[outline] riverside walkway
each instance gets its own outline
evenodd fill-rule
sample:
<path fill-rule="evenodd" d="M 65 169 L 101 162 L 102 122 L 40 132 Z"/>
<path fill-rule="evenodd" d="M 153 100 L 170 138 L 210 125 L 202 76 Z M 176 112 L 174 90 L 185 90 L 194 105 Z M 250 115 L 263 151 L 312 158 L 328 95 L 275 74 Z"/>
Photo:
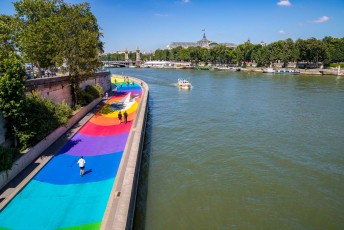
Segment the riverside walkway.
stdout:
<path fill-rule="evenodd" d="M 0 211 L 0 229 L 122 229 L 126 228 L 129 212 L 133 200 L 131 193 L 135 188 L 135 175 L 140 158 L 139 154 L 144 130 L 145 116 L 148 89 L 143 89 L 140 82 L 136 79 L 130 79 L 130 84 L 126 84 L 121 76 L 111 77 L 112 84 L 117 89 L 101 109 L 92 116 L 52 158 L 45 165 L 23 188 L 19 188 L 16 196 Z M 81 155 L 86 161 L 85 174 L 82 178 L 79 174 L 79 169 L 77 162 Z M 117 116 L 119 111 L 128 112 L 128 123 L 119 123 Z M 142 101 L 143 91 L 146 95 L 143 106 Z M 133 134 L 132 130 L 136 131 L 138 135 Z"/>

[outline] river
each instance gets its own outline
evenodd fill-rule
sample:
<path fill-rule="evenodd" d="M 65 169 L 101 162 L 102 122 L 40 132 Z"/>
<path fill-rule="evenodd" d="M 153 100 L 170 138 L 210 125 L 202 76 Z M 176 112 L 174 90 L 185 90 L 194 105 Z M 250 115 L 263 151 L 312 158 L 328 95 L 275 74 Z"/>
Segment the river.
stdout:
<path fill-rule="evenodd" d="M 344 78 L 333 76 L 277 75 L 257 73 L 156 69 L 140 69 L 111 69 L 112 73 L 128 75 L 139 78 L 148 83 L 150 88 L 149 117 L 146 135 L 146 147 L 143 157 L 135 220 L 135 229 L 163 230 L 170 229 L 322 229 L 343 229 L 344 223 Z M 193 86 L 192 90 L 180 90 L 174 85 L 180 77 L 189 79 Z"/>

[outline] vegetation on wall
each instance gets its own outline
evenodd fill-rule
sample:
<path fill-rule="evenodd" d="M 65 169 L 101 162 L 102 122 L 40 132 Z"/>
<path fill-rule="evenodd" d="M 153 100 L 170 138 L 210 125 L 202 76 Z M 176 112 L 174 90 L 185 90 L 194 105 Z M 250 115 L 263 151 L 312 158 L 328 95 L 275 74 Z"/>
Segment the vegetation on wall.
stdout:
<path fill-rule="evenodd" d="M 34 145 L 51 133 L 52 131 L 61 126 L 67 124 L 68 120 L 71 116 L 73 111 L 66 103 L 56 104 L 50 99 L 42 97 L 40 91 L 34 91 L 26 97 L 25 105 L 23 109 L 24 111 L 25 117 L 22 118 L 21 123 L 19 129 L 18 136 L 21 149 L 25 149 L 30 147 Z"/>
<path fill-rule="evenodd" d="M 13 53 L 9 53 L 7 58 L 0 60 L 0 110 L 3 116 L 7 121 L 7 129 L 9 138 L 13 138 L 16 146 L 17 144 L 17 136 L 19 128 L 20 122 L 25 115 L 23 111 L 23 108 L 25 104 L 25 93 L 24 79 L 23 77 L 25 73 L 24 72 L 23 66 L 18 56 Z"/>
<path fill-rule="evenodd" d="M 102 87 L 98 84 L 94 85 L 87 85 L 85 88 L 85 90 L 79 89 L 77 92 L 78 101 L 81 106 L 84 106 L 88 104 L 94 100 L 95 99 L 103 96 L 103 92 Z"/>
<path fill-rule="evenodd" d="M 14 148 L 7 148 L 0 146 L 0 171 L 6 171 L 11 169 L 16 156 L 20 154 L 19 153 L 18 149 Z"/>

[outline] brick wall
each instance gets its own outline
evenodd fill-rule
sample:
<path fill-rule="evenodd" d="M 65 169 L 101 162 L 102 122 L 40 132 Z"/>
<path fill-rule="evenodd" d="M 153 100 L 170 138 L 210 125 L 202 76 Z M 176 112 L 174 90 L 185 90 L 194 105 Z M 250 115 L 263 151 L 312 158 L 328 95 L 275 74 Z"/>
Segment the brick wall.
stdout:
<path fill-rule="evenodd" d="M 33 90 L 37 89 L 41 91 L 42 96 L 52 99 L 56 103 L 66 102 L 68 105 L 72 105 L 71 91 L 71 87 L 69 82 L 66 76 L 60 76 L 58 77 L 42 78 L 30 80 L 26 82 L 27 91 L 25 92 L 28 94 Z M 104 91 L 109 90 L 111 85 L 110 78 L 110 72 L 98 72 L 95 77 L 92 77 L 85 81 L 81 83 L 80 82 L 80 86 L 83 90 L 87 85 L 93 85 L 97 84 L 101 85 Z"/>
<path fill-rule="evenodd" d="M 40 78 L 36 79 L 28 80 L 25 85 L 27 87 L 26 94 L 29 94 L 33 90 L 37 89 L 41 91 L 42 96 L 52 99 L 56 103 L 60 103 L 65 102 L 69 105 L 72 106 L 71 89 L 70 84 L 66 76 L 57 76 L 59 77 Z M 111 79 L 110 81 L 111 74 L 107 71 L 105 72 L 98 72 L 95 77 L 92 77 L 85 81 L 80 83 L 80 87 L 84 89 L 88 85 L 93 85 L 98 84 L 102 86 L 104 92 L 110 89 L 111 85 Z M 0 116 L 0 145 L 3 145 L 5 141 L 5 135 L 6 131 L 5 126 L 5 121 Z"/>

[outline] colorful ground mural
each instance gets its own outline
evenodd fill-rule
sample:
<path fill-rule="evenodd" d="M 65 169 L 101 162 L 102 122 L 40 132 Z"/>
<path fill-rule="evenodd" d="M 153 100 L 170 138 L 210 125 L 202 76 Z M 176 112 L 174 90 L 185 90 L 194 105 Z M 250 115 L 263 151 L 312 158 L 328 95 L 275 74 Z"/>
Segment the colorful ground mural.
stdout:
<path fill-rule="evenodd" d="M 116 78 L 112 77 L 111 82 L 113 95 L 102 109 L 91 118 L 45 166 L 3 210 L 0 214 L 0 229 L 32 229 L 36 230 L 43 229 L 100 229 L 103 217 L 114 182 L 132 124 L 136 114 L 136 110 L 140 101 L 142 93 L 141 87 L 135 83 L 126 83 L 123 78 Z M 79 169 L 77 162 L 81 155 L 86 161 L 85 174 L 82 178 L 79 174 Z M 128 112 L 128 122 L 120 124 L 117 117 L 119 111 Z"/>

